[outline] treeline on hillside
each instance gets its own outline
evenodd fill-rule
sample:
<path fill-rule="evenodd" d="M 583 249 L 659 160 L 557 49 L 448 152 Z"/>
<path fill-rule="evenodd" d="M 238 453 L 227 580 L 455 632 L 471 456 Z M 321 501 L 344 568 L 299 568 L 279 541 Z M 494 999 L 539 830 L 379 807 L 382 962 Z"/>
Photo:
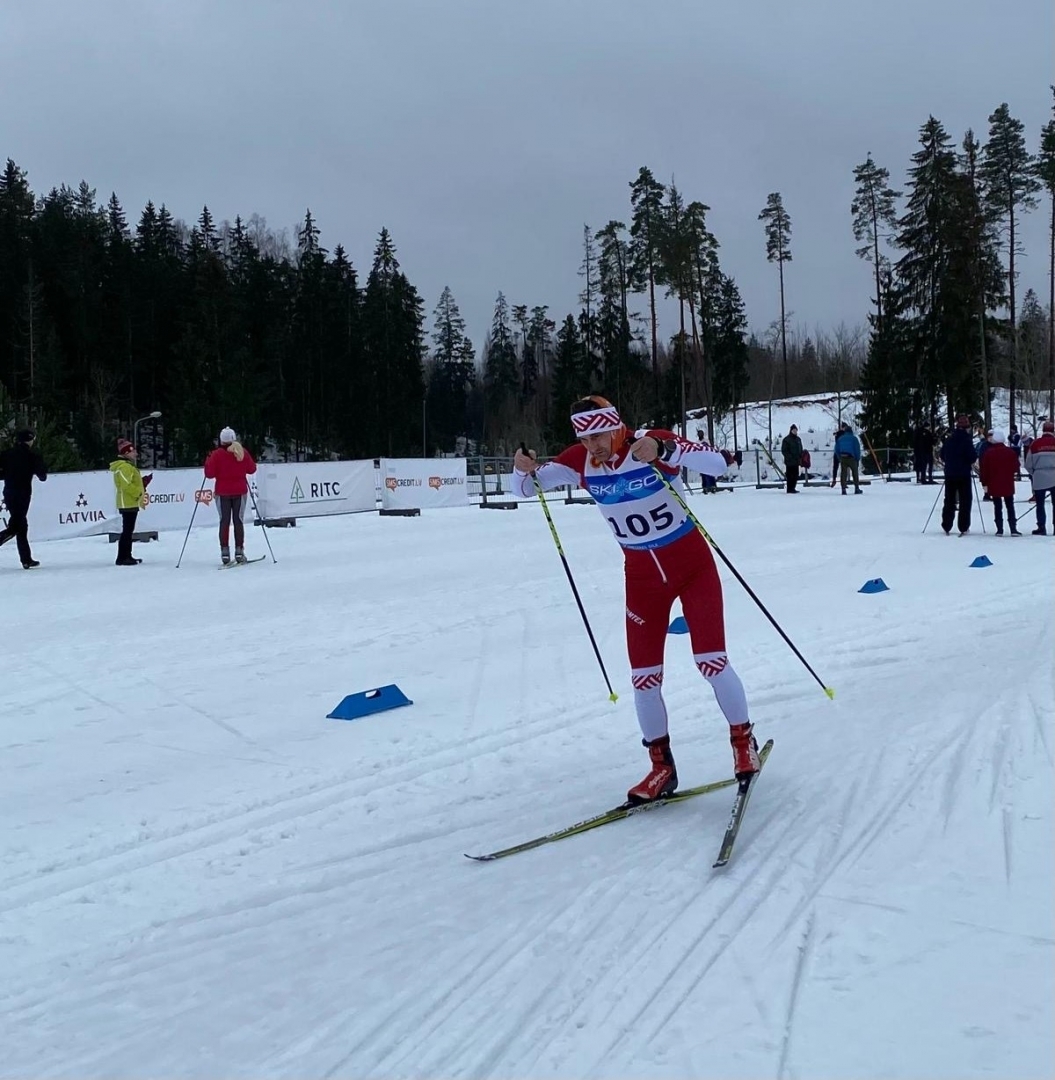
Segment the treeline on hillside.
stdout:
<path fill-rule="evenodd" d="M 431 316 L 399 262 L 393 238 L 382 228 L 365 281 L 340 243 L 328 252 L 310 210 L 291 241 L 257 216 L 217 224 L 206 206 L 192 227 L 150 201 L 132 226 L 115 193 L 102 205 L 87 182 L 34 195 L 26 171 L 9 159 L 0 177 L 0 431 L 32 423 L 54 469 L 102 464 L 136 420 L 161 411 L 139 431 L 155 460 L 171 465 L 198 463 L 222 424 L 232 423 L 249 444 L 279 456 L 310 458 L 510 451 L 522 438 L 545 451 L 567 442 L 567 406 L 587 389 L 607 394 L 635 421 L 676 425 L 687 409 L 702 409 L 710 424 L 743 401 L 862 386 L 873 442 L 898 445 L 914 421 L 936 417 L 939 410 L 987 412 L 990 385 L 1009 385 L 1013 394 L 1052 385 L 1051 315 L 1032 293 L 1017 298 L 1018 223 L 1044 190 L 1055 205 L 1055 120 L 1043 128 L 1038 155 L 1027 152 L 1022 127 L 1003 105 L 992 114 L 985 146 L 968 131 L 959 151 L 934 117 L 923 126 L 904 197 L 870 156 L 855 172 L 852 230 L 875 274 L 869 330 L 794 331 L 785 300 L 794 298 L 791 218 L 778 191 L 760 208 L 759 249 L 774 266 L 774 319 L 765 335 L 751 335 L 740 291 L 721 263 L 719 239 L 708 229 L 708 206 L 642 168 L 630 183 L 626 219 L 582 228 L 581 292 L 574 310 L 563 315 L 498 294 L 491 326 L 479 349 L 469 338 L 452 289 L 445 287 Z M 675 332 L 661 333 L 661 309 Z"/>
<path fill-rule="evenodd" d="M 932 116 L 922 125 L 904 193 L 891 188 L 888 171 L 870 157 L 855 170 L 856 194 L 852 210 L 859 255 L 873 263 L 875 288 L 868 359 L 861 380 L 864 406 L 861 418 L 876 445 L 903 445 L 914 422 L 951 422 L 956 413 L 972 413 L 991 425 L 992 386 L 1008 386 L 1011 423 L 1035 411 L 1046 395 L 1048 416 L 1055 412 L 1055 340 L 1052 323 L 1055 300 L 1055 116 L 1041 129 L 1038 153 L 1028 151 L 1023 124 L 1002 103 L 989 117 L 988 138 L 983 145 L 970 129 L 957 147 L 941 122 Z M 1042 191 L 1050 202 L 1050 297 L 1046 313 L 1032 290 L 1020 297 L 1017 286 L 1022 215 L 1037 208 Z"/>

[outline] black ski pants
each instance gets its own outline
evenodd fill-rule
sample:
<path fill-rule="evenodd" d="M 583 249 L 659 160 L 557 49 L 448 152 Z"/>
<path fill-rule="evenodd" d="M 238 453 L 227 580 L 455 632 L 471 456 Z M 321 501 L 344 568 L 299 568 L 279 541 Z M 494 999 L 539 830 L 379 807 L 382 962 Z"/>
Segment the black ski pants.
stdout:
<path fill-rule="evenodd" d="M 946 477 L 942 517 L 942 528 L 947 533 L 951 530 L 955 517 L 960 532 L 967 532 L 970 528 L 972 504 L 972 476 L 964 477 Z"/>

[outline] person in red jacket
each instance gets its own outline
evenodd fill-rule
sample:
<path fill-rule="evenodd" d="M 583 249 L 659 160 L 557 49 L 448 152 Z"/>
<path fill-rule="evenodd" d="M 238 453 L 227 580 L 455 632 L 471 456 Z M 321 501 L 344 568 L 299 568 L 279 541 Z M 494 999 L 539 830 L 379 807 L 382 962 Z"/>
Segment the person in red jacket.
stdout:
<path fill-rule="evenodd" d="M 1003 535 L 1003 510 L 1006 505 L 1010 535 L 1019 536 L 1014 505 L 1015 485 L 1015 476 L 1019 466 L 1018 456 L 1006 443 L 1006 437 L 1004 431 L 994 430 L 986 452 L 979 458 L 979 468 L 981 483 L 992 499 L 997 536 Z"/>
<path fill-rule="evenodd" d="M 256 472 L 256 462 L 240 443 L 233 429 L 225 426 L 219 436 L 220 446 L 209 454 L 204 466 L 205 477 L 214 480 L 214 497 L 220 516 L 219 536 L 222 562 L 226 565 L 231 561 L 229 542 L 230 527 L 233 521 L 235 544 L 235 562 L 245 564 L 243 514 L 249 490 L 247 477 Z"/>

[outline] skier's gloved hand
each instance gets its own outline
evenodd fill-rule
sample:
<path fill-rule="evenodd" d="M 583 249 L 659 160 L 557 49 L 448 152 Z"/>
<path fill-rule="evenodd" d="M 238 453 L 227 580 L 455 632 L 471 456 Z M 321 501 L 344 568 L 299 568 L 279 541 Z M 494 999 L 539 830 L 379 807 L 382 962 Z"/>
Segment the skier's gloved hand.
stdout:
<path fill-rule="evenodd" d="M 635 459 L 644 463 L 650 463 L 664 458 L 666 449 L 665 445 L 659 440 L 652 436 L 644 435 L 635 440 L 630 449 L 631 454 Z"/>
<path fill-rule="evenodd" d="M 534 473 L 538 465 L 536 452 L 533 450 L 527 450 L 523 443 L 515 453 L 513 465 L 515 470 L 524 474 Z"/>

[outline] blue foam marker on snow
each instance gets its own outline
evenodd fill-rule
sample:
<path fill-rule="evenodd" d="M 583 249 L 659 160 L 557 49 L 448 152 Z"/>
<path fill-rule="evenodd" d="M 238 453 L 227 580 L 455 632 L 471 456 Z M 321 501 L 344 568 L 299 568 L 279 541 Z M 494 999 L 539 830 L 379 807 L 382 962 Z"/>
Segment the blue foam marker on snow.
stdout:
<path fill-rule="evenodd" d="M 884 591 L 888 591 L 888 587 L 881 577 L 867 581 L 859 590 L 859 593 L 869 594 L 878 593 Z"/>
<path fill-rule="evenodd" d="M 974 559 L 970 565 L 971 568 L 977 568 L 988 567 L 993 565 L 990 559 L 985 555 L 980 555 Z"/>
<path fill-rule="evenodd" d="M 346 696 L 326 717 L 344 720 L 353 720 L 403 706 L 413 704 L 394 683 L 385 686 Z"/>
<path fill-rule="evenodd" d="M 685 634 L 689 632 L 687 624 L 684 616 L 677 616 L 671 623 L 668 629 L 668 634 Z"/>

